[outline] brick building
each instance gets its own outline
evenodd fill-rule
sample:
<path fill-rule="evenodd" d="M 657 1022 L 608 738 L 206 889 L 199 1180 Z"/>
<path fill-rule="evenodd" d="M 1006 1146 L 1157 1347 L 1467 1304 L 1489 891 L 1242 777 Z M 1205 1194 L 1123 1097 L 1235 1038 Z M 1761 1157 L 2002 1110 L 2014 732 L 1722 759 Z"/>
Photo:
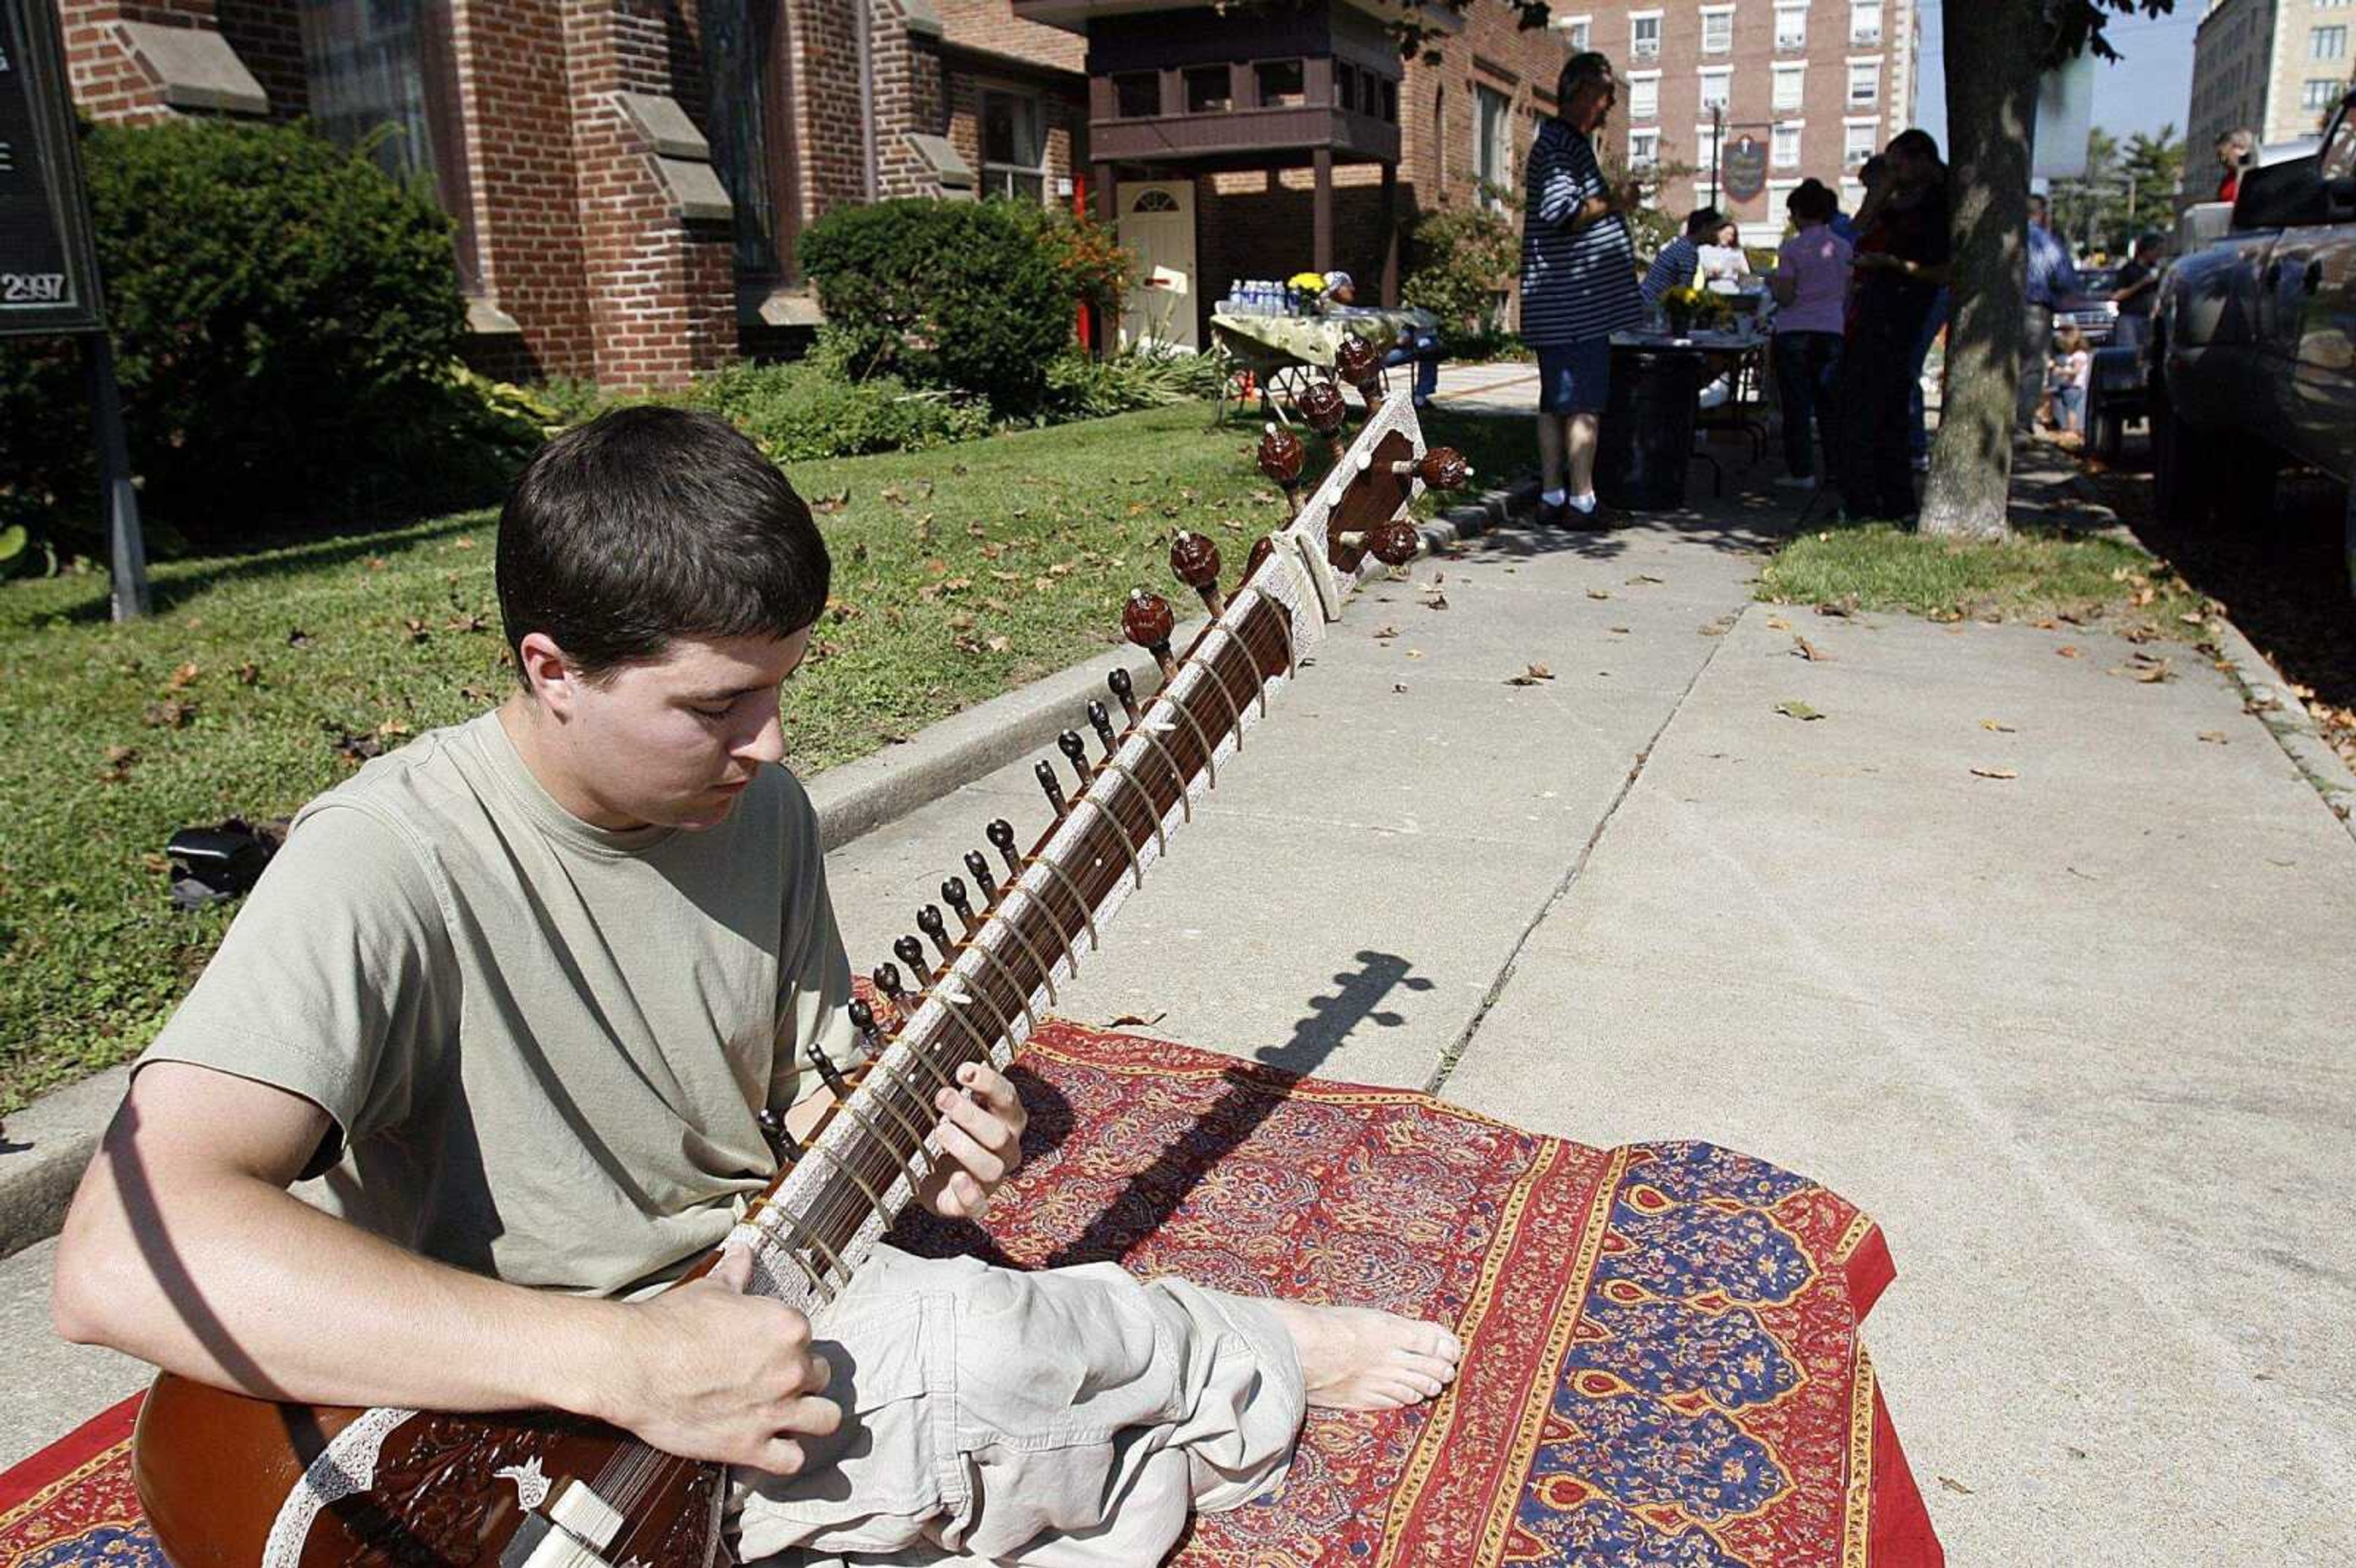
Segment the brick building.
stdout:
<path fill-rule="evenodd" d="M 1658 200 L 1679 213 L 1709 200 L 1715 141 L 1719 206 L 1738 219 L 1748 244 L 1773 244 L 1785 229 L 1784 197 L 1804 178 L 1813 176 L 1844 193 L 1844 208 L 1853 211 L 1864 194 L 1855 174 L 1866 157 L 1911 123 L 1919 52 L 1919 15 L 1913 0 L 1741 0 L 1678 4 L 1659 0 L 1560 0 L 1553 22 L 1580 47 L 1601 49 L 1628 81 L 1612 131 L 1621 156 L 1631 167 L 1664 170 Z"/>
<path fill-rule="evenodd" d="M 386 167 L 426 181 L 455 224 L 455 265 L 469 304 L 471 358 L 505 375 L 591 377 L 610 384 L 675 384 L 818 316 L 794 270 L 794 240 L 803 226 L 833 205 L 905 195 L 1021 194 L 1044 200 L 1070 197 L 1081 95 L 1075 41 L 1015 20 L 997 0 L 62 0 L 62 18 L 76 102 L 92 118 L 135 121 L 184 113 L 301 118 L 355 145 L 369 137 Z"/>
<path fill-rule="evenodd" d="M 2208 155 L 2219 137 L 2234 129 L 2252 129 L 2264 144 L 2316 134 L 2348 89 L 2356 62 L 2356 15 L 2344 0 L 2217 0 L 2198 23 L 2187 124 L 2189 195 L 2206 197 L 2217 176 Z"/>
<path fill-rule="evenodd" d="M 303 119 L 430 187 L 455 222 L 454 265 L 469 305 L 471 359 L 502 375 L 588 377 L 610 384 L 673 384 L 816 325 L 818 310 L 794 268 L 796 236 L 831 206 L 904 195 L 996 196 L 1094 207 L 1156 267 L 1127 325 L 1131 333 L 1201 344 L 1211 302 L 1233 277 L 1280 277 L 1323 261 L 1356 273 L 1370 296 L 1398 287 L 1398 227 L 1419 212 L 1489 201 L 1514 217 L 1523 158 L 1581 27 L 1625 68 L 1633 66 L 1601 12 L 1530 31 L 1498 0 L 1424 14 L 1447 28 L 1412 59 L 1384 32 L 1389 0 L 1329 0 L 1223 12 L 1151 0 L 61 0 L 76 101 L 92 118 L 136 121 L 182 113 Z M 1765 95 L 1768 0 L 1739 0 L 1736 107 Z M 1671 66 L 1698 21 L 1680 12 L 1665 30 Z M 1889 100 L 1912 78 L 1912 50 L 1887 72 Z M 1849 0 L 1815 0 L 1815 10 L 1848 25 Z M 1912 36 L 1911 0 L 1884 0 Z"/>

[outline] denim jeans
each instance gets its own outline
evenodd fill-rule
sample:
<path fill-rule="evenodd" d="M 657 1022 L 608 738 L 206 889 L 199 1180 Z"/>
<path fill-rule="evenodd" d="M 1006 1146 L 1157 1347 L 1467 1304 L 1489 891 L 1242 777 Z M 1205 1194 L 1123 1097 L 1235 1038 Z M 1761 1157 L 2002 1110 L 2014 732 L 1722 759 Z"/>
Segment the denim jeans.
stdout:
<path fill-rule="evenodd" d="M 2056 426 L 2061 431 L 2082 431 L 2086 389 L 2072 384 L 2052 388 L 2051 395 Z"/>
<path fill-rule="evenodd" d="M 1787 473 L 1802 478 L 1815 475 L 1814 439 L 1820 432 L 1826 455 L 1826 471 L 1832 473 L 1833 394 L 1841 356 L 1842 339 L 1833 333 L 1803 331 L 1776 333 L 1772 350 L 1781 411 L 1782 442 Z"/>
<path fill-rule="evenodd" d="M 1435 395 L 1440 359 L 1443 356 L 1436 335 L 1425 336 L 1419 335 L 1412 347 L 1393 347 L 1385 356 L 1384 364 L 1387 367 L 1395 367 L 1412 362 L 1416 366 L 1411 396 L 1418 404 L 1430 400 Z"/>

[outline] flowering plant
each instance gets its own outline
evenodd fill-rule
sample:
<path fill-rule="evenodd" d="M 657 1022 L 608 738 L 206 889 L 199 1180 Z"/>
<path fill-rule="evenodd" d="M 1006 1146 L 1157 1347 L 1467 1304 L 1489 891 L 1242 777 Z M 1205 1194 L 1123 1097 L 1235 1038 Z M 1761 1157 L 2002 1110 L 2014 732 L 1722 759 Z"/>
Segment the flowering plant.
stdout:
<path fill-rule="evenodd" d="M 1682 331 L 1693 326 L 1708 326 L 1723 325 L 1730 318 L 1730 310 L 1724 297 L 1708 289 L 1687 285 L 1670 289 L 1664 293 L 1661 301 L 1664 315 L 1674 328 Z"/>
<path fill-rule="evenodd" d="M 1315 271 L 1305 271 L 1294 274 L 1287 280 L 1287 286 L 1306 295 L 1314 296 L 1323 293 L 1324 288 L 1324 273 Z"/>

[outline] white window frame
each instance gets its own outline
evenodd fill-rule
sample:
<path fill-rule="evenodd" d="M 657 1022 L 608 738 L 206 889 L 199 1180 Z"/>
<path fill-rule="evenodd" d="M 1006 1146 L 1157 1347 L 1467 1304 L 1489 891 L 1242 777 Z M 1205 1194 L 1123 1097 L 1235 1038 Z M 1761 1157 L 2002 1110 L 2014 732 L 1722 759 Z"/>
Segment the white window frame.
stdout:
<path fill-rule="evenodd" d="M 1772 65 L 1771 109 L 1778 112 L 1801 109 L 1804 105 L 1806 81 L 1806 66 L 1804 62 Z M 1785 91 L 1786 81 L 1792 85 L 1787 98 Z"/>
<path fill-rule="evenodd" d="M 2323 79 L 2306 79 L 2302 84 L 2301 108 L 2312 110 L 2327 110 L 2335 106 L 2347 89 L 2348 84 L 2337 79 L 2327 78 Z"/>
<path fill-rule="evenodd" d="M 1659 91 L 1662 72 L 1657 69 L 1628 72 L 1629 98 L 1626 118 L 1631 122 L 1657 120 L 1658 115 Z M 1640 91 L 1649 91 L 1649 101 L 1639 97 Z"/>
<path fill-rule="evenodd" d="M 1879 151 L 1880 123 L 1879 116 L 1853 116 L 1844 118 L 1842 165 L 1845 175 L 1857 169 Z M 1864 138 L 1861 149 L 1858 141 L 1858 133 L 1863 133 Z"/>
<path fill-rule="evenodd" d="M 1713 161 L 1712 125 L 1707 120 L 1696 123 L 1693 160 L 1697 172 L 1697 190 L 1705 184 Z M 1715 156 L 1721 160 L 1727 145 L 1730 144 L 1736 133 L 1731 127 L 1720 126 L 1718 131 Z"/>
<path fill-rule="evenodd" d="M 1884 11 L 1883 0 L 1850 0 L 1848 38 L 1852 46 L 1878 46 L 1883 42 Z M 1860 26 L 1860 20 L 1869 13 L 1871 19 L 1869 29 Z"/>
<path fill-rule="evenodd" d="M 1701 67 L 1697 72 L 1697 101 L 1699 112 L 1707 114 L 1713 106 L 1730 112 L 1733 69 L 1727 67 Z M 1721 92 L 1715 100 L 1710 96 L 1712 79 L 1718 80 Z"/>
<path fill-rule="evenodd" d="M 1808 5 L 1803 0 L 1798 3 L 1778 3 L 1774 10 L 1775 27 L 1773 47 L 1776 52 L 1804 51 L 1807 45 Z M 1787 24 L 1795 23 L 1797 27 L 1787 33 Z"/>
<path fill-rule="evenodd" d="M 1660 133 L 1655 126 L 1631 126 L 1628 132 L 1628 161 L 1632 172 L 1642 173 L 1648 172 L 1658 165 Z M 1649 152 L 1639 148 L 1640 138 L 1649 144 Z"/>
<path fill-rule="evenodd" d="M 1701 25 L 1699 52 L 1705 56 L 1730 55 L 1733 52 L 1733 40 L 1735 5 L 1706 5 L 1698 8 Z M 1721 23 L 1724 29 L 1723 39 L 1714 44 L 1712 40 L 1712 22 Z"/>
<path fill-rule="evenodd" d="M 1472 149 L 1472 170 L 1476 181 L 1501 187 L 1510 186 L 1513 175 L 1514 120 L 1511 94 L 1482 81 L 1473 84 Z M 1499 106 L 1489 134 L 1483 135 L 1483 111 L 1492 100 Z M 1484 194 L 1483 199 L 1494 208 L 1502 208 L 1502 198 Z"/>
<path fill-rule="evenodd" d="M 1770 168 L 1798 168 L 1803 165 L 1804 157 L 1805 122 L 1802 120 L 1777 120 L 1771 127 Z M 1788 132 L 1790 139 L 1790 157 L 1783 156 L 1782 140 Z"/>
<path fill-rule="evenodd" d="M 1573 53 L 1586 52 L 1591 48 L 1592 16 L 1589 14 L 1580 14 L 1554 19 L 1550 25 L 1561 31 L 1565 36 L 1567 45 Z"/>
<path fill-rule="evenodd" d="M 1631 59 L 1660 59 L 1665 27 L 1665 12 L 1657 9 L 1644 11 L 1633 11 L 1629 14 L 1630 37 L 1629 50 Z M 1637 30 L 1639 24 L 1648 21 L 1653 24 L 1653 35 L 1649 48 L 1639 40 Z"/>
<path fill-rule="evenodd" d="M 2311 27 L 2309 59 L 2318 60 L 2334 60 L 2347 58 L 2349 27 L 2343 24 Z M 2328 50 L 2324 48 L 2327 37 L 2332 47 Z"/>
<path fill-rule="evenodd" d="M 994 96 L 1027 104 L 1036 122 L 1038 161 L 1036 167 L 1004 162 L 983 161 L 980 193 L 984 196 L 1000 195 L 1018 200 L 1012 183 L 1016 178 L 1039 180 L 1041 205 L 1053 204 L 1055 182 L 1050 176 L 1050 127 L 1043 95 L 1006 84 L 981 83 L 975 103 L 977 150 L 986 148 L 988 100 Z M 993 188 L 993 182 L 1002 176 L 1005 179 L 1004 189 Z"/>
<path fill-rule="evenodd" d="M 1882 100 L 1884 64 L 1884 57 L 1877 55 L 1865 57 L 1848 57 L 1846 62 L 1847 69 L 1845 86 L 1845 101 L 1853 108 L 1879 104 Z M 1871 67 L 1871 93 L 1862 99 L 1857 92 L 1858 69 L 1862 67 Z"/>

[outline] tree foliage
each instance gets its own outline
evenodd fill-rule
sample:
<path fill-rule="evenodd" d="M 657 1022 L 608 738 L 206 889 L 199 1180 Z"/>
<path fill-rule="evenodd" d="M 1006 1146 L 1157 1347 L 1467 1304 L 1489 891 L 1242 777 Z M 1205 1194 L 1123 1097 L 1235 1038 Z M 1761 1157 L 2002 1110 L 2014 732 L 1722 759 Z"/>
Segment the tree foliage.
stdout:
<path fill-rule="evenodd" d="M 2123 257 L 2135 236 L 2161 226 L 2169 213 L 2183 168 L 2184 146 L 2172 123 L 2163 126 L 2157 136 L 2136 133 L 2123 144 L 2098 126 L 2089 131 L 2086 173 L 2083 176 L 2054 180 L 2050 190 L 2055 231 L 2083 250 Z"/>

